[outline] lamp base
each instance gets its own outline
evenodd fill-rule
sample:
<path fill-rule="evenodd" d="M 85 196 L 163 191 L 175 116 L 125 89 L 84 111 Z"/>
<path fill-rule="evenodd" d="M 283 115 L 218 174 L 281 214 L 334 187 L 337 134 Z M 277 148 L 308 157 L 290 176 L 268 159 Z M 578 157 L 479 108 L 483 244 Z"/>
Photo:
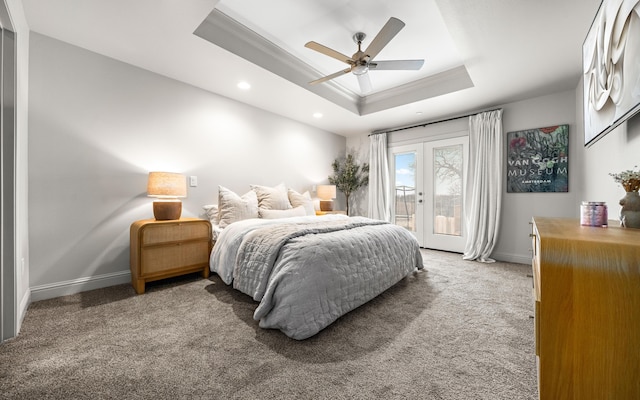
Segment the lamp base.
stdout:
<path fill-rule="evenodd" d="M 333 211 L 333 200 L 320 200 L 320 211 Z"/>
<path fill-rule="evenodd" d="M 153 208 L 154 216 L 156 220 L 173 220 L 180 219 L 182 208 L 182 202 L 178 200 L 179 201 L 159 201 L 153 202 Z"/>

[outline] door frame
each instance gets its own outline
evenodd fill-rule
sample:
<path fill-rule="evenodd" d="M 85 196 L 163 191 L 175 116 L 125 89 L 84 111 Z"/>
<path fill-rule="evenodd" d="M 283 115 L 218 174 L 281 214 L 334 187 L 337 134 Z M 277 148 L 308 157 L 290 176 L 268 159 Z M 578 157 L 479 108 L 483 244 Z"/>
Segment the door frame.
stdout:
<path fill-rule="evenodd" d="M 17 93 L 16 88 L 17 76 L 17 48 L 16 35 L 13 31 L 9 10 L 4 0 L 0 4 L 0 149 L 2 156 L 0 178 L 0 318 L 0 342 L 13 337 L 17 335 L 18 323 L 17 281 L 16 240 L 16 220 L 17 144 L 16 115 Z"/>

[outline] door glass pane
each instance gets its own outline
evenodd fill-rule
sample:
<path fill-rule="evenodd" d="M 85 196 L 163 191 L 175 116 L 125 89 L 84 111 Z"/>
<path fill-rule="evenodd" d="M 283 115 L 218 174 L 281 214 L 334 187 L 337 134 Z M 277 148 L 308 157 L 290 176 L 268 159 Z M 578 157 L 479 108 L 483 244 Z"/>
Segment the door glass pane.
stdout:
<path fill-rule="evenodd" d="M 395 154 L 395 224 L 402 226 L 411 231 L 415 231 L 415 213 L 416 195 L 415 191 L 416 185 L 416 152 Z"/>
<path fill-rule="evenodd" d="M 461 144 L 451 146 L 434 148 L 434 163 L 433 167 L 434 175 L 434 233 L 438 234 L 462 236 L 462 222 L 461 218 L 462 212 L 463 162 L 463 148 Z"/>

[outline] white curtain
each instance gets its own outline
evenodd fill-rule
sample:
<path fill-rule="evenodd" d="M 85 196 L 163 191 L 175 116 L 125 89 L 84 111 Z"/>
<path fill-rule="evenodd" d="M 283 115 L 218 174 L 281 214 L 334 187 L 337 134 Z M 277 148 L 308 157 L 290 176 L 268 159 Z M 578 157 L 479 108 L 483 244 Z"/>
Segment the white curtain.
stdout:
<path fill-rule="evenodd" d="M 503 156 L 502 133 L 502 109 L 478 114 L 470 117 L 469 122 L 469 162 L 467 168 L 467 182 L 465 200 L 465 207 L 467 240 L 463 256 L 464 260 L 476 260 L 482 262 L 495 262 L 490 257 L 496 243 L 500 221 L 500 214 L 502 195 L 502 168 Z"/>
<path fill-rule="evenodd" d="M 368 208 L 368 216 L 371 218 L 391 222 L 390 182 L 387 155 L 387 133 L 381 133 L 379 134 L 373 134 L 369 136 L 370 140 L 369 185 Z"/>

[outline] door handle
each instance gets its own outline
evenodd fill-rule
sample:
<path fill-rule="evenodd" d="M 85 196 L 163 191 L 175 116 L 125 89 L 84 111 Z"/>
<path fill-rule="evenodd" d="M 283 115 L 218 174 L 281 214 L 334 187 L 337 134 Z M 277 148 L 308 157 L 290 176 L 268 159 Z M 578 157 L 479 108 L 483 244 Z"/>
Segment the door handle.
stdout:
<path fill-rule="evenodd" d="M 419 198 L 418 203 L 422 203 L 423 201 L 424 200 L 420 199 Z"/>

